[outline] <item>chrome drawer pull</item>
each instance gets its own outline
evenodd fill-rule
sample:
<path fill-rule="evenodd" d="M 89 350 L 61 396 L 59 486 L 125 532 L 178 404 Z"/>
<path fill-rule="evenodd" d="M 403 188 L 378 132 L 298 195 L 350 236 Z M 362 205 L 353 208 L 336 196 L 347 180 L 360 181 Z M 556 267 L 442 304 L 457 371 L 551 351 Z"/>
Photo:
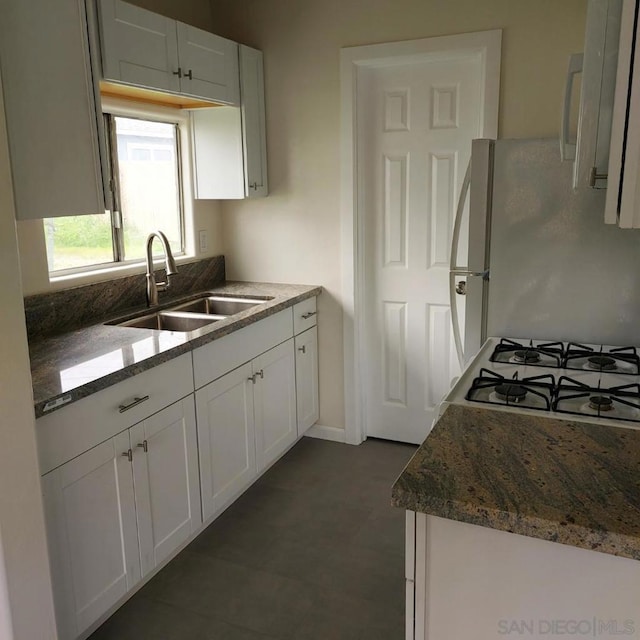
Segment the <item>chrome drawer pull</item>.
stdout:
<path fill-rule="evenodd" d="M 149 452 L 148 451 L 148 444 L 147 440 L 145 440 L 141 443 L 137 444 L 138 449 L 139 448 L 142 448 L 145 453 Z"/>
<path fill-rule="evenodd" d="M 133 456 L 131 448 L 121 454 L 123 457 L 127 457 L 128 461 L 131 462 L 133 461 Z"/>
<path fill-rule="evenodd" d="M 298 351 L 303 353 L 304 355 L 306 352 L 306 346 L 304 345 L 300 347 L 299 346 Z"/>
<path fill-rule="evenodd" d="M 142 403 L 149 399 L 149 395 L 146 395 L 142 397 L 134 397 L 134 399 L 131 403 L 127 404 L 123 404 L 119 406 L 119 412 L 121 413 L 125 412 Z"/>
<path fill-rule="evenodd" d="M 312 317 L 318 313 L 315 311 L 311 312 L 303 313 L 301 317 L 306 320 Z"/>

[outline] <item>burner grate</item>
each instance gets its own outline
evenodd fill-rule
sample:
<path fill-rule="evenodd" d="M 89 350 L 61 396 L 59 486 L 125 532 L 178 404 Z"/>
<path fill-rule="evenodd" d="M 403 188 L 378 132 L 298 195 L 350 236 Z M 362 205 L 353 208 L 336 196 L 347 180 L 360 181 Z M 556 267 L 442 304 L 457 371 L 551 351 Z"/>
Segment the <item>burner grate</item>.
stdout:
<path fill-rule="evenodd" d="M 567 376 L 562 376 L 559 380 L 552 407 L 553 411 L 574 415 L 583 415 L 601 417 L 611 417 L 619 420 L 633 422 L 640 422 L 640 385 L 636 383 L 609 387 L 601 387 L 595 388 Z"/>
<path fill-rule="evenodd" d="M 503 338 L 495 347 L 489 359 L 491 362 L 498 362 L 518 364 L 523 364 L 531 366 L 538 366 L 560 368 L 564 354 L 564 345 L 560 342 L 552 342 L 533 345 L 533 340 L 526 343 Z"/>
<path fill-rule="evenodd" d="M 588 370 L 606 373 L 612 373 L 628 375 L 640 375 L 640 358 L 635 347 L 617 347 L 606 350 L 602 346 L 599 350 L 577 343 L 569 343 L 565 352 L 563 364 L 564 368 L 575 370 Z"/>
<path fill-rule="evenodd" d="M 507 378 L 495 372 L 483 368 L 473 382 L 465 397 L 467 400 L 489 404 L 535 409 L 545 411 L 551 411 L 555 381 L 553 375 L 547 374 L 519 379 L 517 373 L 511 378 Z"/>

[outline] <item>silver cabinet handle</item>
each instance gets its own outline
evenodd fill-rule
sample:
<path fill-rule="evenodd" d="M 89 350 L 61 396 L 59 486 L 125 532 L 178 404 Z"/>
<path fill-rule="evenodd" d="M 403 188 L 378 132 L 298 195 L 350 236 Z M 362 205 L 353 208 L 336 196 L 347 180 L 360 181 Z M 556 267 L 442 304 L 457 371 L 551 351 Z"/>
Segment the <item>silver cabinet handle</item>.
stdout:
<path fill-rule="evenodd" d="M 132 462 L 133 458 L 133 454 L 131 449 L 129 449 L 125 452 L 124 452 L 121 454 L 123 457 L 127 457 L 129 462 Z"/>
<path fill-rule="evenodd" d="M 146 395 L 141 397 L 134 397 L 134 399 L 131 403 L 127 404 L 123 404 L 119 406 L 119 412 L 121 413 L 125 412 L 142 403 L 149 400 L 150 395 Z"/>
<path fill-rule="evenodd" d="M 249 184 L 249 188 L 253 190 L 257 190 L 258 186 L 256 182 L 254 182 Z"/>
<path fill-rule="evenodd" d="M 264 379 L 264 372 L 261 368 L 256 374 L 258 377 L 259 375 L 261 379 Z"/>
<path fill-rule="evenodd" d="M 315 311 L 311 312 L 303 313 L 301 317 L 306 320 L 312 317 L 318 313 Z"/>
<path fill-rule="evenodd" d="M 256 374 L 253 375 L 246 380 L 249 381 L 253 383 L 255 386 L 256 382 Z"/>
<path fill-rule="evenodd" d="M 608 179 L 608 173 L 597 173 L 597 167 L 592 167 L 589 177 L 589 187 L 596 188 L 597 181 L 604 180 Z"/>
<path fill-rule="evenodd" d="M 145 453 L 149 452 L 148 451 L 148 443 L 146 439 L 141 443 L 138 443 L 137 446 L 138 448 L 142 448 Z"/>
<path fill-rule="evenodd" d="M 172 72 L 174 76 L 175 75 L 179 77 L 177 78 L 182 78 L 182 69 L 179 67 L 177 71 Z"/>
<path fill-rule="evenodd" d="M 190 68 L 189 71 L 185 73 L 184 72 L 184 77 L 189 79 L 193 79 L 192 76 L 192 71 Z"/>
<path fill-rule="evenodd" d="M 298 348 L 298 350 L 304 354 L 306 353 L 306 346 L 304 345 Z"/>

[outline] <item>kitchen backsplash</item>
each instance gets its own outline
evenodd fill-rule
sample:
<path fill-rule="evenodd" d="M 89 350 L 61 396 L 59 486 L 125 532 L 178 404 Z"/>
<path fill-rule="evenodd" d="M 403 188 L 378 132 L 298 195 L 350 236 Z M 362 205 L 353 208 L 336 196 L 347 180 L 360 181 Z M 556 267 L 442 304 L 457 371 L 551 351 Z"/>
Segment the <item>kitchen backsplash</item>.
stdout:
<path fill-rule="evenodd" d="M 125 314 L 130 310 L 144 306 L 146 299 L 146 280 L 144 274 L 139 274 L 105 282 L 86 285 L 58 291 L 25 297 L 25 309 L 27 332 L 30 341 L 48 337 L 70 331 Z M 194 292 L 200 291 L 225 281 L 225 264 L 224 255 L 179 265 L 177 275 L 172 277 L 170 290 L 161 294 L 160 303 Z M 164 279 L 163 270 L 156 270 L 158 280 Z"/>

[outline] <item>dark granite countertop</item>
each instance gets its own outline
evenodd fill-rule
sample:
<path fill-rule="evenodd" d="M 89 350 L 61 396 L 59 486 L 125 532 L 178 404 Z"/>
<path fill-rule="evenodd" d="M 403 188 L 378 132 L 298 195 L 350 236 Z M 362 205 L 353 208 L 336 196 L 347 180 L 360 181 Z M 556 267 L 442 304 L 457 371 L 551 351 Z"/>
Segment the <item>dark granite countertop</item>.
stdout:
<path fill-rule="evenodd" d="M 393 505 L 406 509 L 528 536 L 640 560 L 640 429 L 580 422 L 479 408 L 451 405 L 445 412 L 393 486 Z"/>
<path fill-rule="evenodd" d="M 29 346 L 36 418 L 52 411 L 44 411 L 46 404 L 64 397 L 64 406 L 235 331 L 291 306 L 298 302 L 321 293 L 322 288 L 317 286 L 240 282 L 227 282 L 216 286 L 207 287 L 206 291 L 229 295 L 267 297 L 274 298 L 252 308 L 189 333 L 111 326 L 100 323 L 53 337 L 31 340 Z M 179 300 L 190 300 L 199 296 L 193 292 Z M 175 300 L 160 307 L 173 306 L 179 301 Z"/>

